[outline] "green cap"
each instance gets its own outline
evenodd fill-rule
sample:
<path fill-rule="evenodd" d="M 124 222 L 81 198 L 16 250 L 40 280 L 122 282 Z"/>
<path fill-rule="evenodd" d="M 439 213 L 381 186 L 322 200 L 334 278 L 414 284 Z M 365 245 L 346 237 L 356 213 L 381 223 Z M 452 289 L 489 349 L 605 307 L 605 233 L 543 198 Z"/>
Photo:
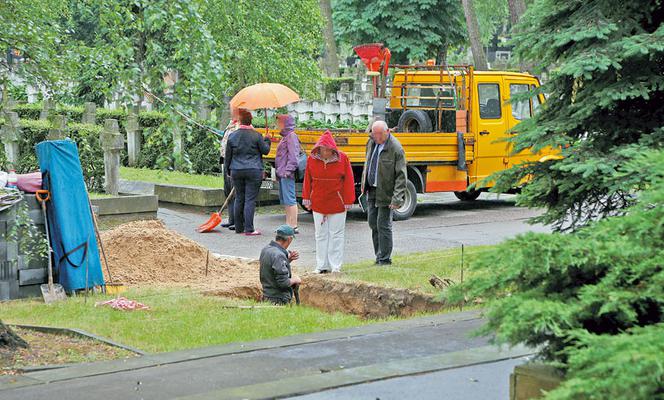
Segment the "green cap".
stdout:
<path fill-rule="evenodd" d="M 295 234 L 294 228 L 288 225 L 280 225 L 276 230 L 277 235 L 284 237 L 293 237 Z"/>

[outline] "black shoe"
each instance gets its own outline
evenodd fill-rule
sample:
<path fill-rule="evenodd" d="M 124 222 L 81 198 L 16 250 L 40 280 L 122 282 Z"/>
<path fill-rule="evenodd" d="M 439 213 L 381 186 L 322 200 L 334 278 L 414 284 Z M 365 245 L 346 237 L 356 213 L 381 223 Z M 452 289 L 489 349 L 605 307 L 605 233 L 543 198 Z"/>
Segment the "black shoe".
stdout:
<path fill-rule="evenodd" d="M 385 266 L 392 265 L 392 261 L 388 259 L 389 260 L 385 260 L 379 261 L 378 260 L 377 265 L 381 266 Z"/>
<path fill-rule="evenodd" d="M 229 222 L 225 223 L 223 223 L 222 222 L 221 227 L 226 228 L 228 228 L 234 225 L 235 224 L 233 224 Z"/>
<path fill-rule="evenodd" d="M 230 225 L 229 227 L 228 225 L 228 229 L 232 231 L 236 230 L 235 226 L 234 225 Z"/>

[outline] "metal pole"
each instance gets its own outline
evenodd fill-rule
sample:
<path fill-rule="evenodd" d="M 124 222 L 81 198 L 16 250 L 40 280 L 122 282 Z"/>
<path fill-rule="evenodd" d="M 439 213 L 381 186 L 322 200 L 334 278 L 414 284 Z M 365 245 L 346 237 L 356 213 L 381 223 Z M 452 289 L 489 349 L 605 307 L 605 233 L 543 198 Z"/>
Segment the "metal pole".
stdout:
<path fill-rule="evenodd" d="M 461 256 L 460 275 L 460 279 L 461 285 L 463 285 L 464 277 L 464 245 L 462 242 L 461 247 Z M 465 300 L 465 295 L 464 295 L 461 303 L 460 304 L 460 311 L 463 311 L 463 303 Z"/>

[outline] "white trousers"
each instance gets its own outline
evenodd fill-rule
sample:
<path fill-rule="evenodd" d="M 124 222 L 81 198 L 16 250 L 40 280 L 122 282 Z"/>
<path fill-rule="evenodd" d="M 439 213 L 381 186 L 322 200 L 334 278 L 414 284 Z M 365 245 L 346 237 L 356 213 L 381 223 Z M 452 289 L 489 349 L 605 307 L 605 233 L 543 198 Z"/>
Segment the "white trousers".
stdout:
<path fill-rule="evenodd" d="M 315 229 L 316 249 L 317 270 L 321 271 L 326 270 L 336 272 L 340 270 L 343 262 L 345 225 L 346 217 L 346 212 L 325 215 L 313 211 Z"/>

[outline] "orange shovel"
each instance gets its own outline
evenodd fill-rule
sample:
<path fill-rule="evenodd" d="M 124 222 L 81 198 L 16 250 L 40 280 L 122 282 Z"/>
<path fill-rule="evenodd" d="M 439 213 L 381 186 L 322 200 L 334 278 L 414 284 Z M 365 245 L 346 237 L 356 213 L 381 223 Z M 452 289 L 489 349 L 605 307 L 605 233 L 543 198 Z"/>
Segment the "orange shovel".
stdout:
<path fill-rule="evenodd" d="M 208 221 L 201 225 L 196 229 L 200 233 L 205 233 L 210 232 L 222 222 L 222 212 L 227 206 L 229 202 L 233 197 L 235 192 L 235 188 L 234 187 L 226 198 L 222 206 L 218 212 L 212 213 Z"/>

